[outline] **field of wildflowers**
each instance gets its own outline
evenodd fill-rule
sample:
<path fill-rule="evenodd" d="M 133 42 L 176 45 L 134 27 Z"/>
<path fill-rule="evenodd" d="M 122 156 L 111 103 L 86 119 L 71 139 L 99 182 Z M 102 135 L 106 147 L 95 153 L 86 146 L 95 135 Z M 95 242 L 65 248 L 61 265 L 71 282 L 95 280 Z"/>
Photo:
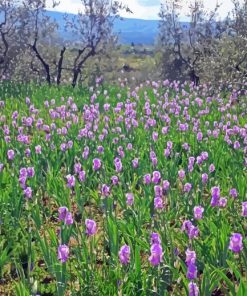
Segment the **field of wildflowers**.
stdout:
<path fill-rule="evenodd" d="M 247 95 L 236 91 L 219 91 L 212 94 L 212 89 L 208 86 L 195 87 L 191 84 L 166 81 L 148 82 L 130 89 L 125 81 L 120 81 L 120 85 L 112 87 L 99 85 L 88 90 L 71 92 L 67 89 L 38 88 L 28 97 L 16 88 L 14 94 L 11 86 L 0 86 L 0 291 L 0 295 L 174 295 L 247 295 L 247 117 L 246 113 Z"/>

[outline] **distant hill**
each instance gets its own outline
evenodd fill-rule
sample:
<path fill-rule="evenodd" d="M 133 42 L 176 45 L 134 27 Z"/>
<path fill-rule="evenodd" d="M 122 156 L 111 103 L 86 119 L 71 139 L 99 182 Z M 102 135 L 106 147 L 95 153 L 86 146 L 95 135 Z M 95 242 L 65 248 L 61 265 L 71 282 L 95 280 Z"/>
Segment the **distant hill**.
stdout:
<path fill-rule="evenodd" d="M 132 42 L 136 44 L 145 44 L 147 45 L 154 44 L 156 38 L 158 34 L 158 27 L 159 21 L 152 20 L 132 19 L 125 18 L 122 20 L 116 20 L 114 27 L 114 32 L 118 33 L 119 35 L 120 42 L 124 44 L 129 44 Z"/>
<path fill-rule="evenodd" d="M 114 28 L 114 32 L 118 34 L 120 43 L 125 44 L 132 44 L 130 43 L 139 44 L 150 45 L 154 44 L 156 38 L 158 33 L 158 28 L 159 20 L 147 20 L 137 19 L 123 18 L 123 20 L 119 19 L 115 21 Z M 47 15 L 55 20 L 63 27 L 64 24 L 63 13 L 59 12 L 47 11 Z M 74 35 L 73 37 L 67 32 L 61 31 L 61 35 L 65 38 L 70 40 L 74 40 Z M 72 17 L 76 16 L 72 14 L 68 14 L 68 18 Z"/>
<path fill-rule="evenodd" d="M 149 45 L 154 43 L 158 32 L 158 25 L 159 21 L 155 20 L 149 20 L 135 19 L 123 18 L 123 20 L 119 19 L 116 20 L 114 26 L 114 32 L 118 34 L 120 43 L 125 44 L 130 44 L 133 42 L 136 44 L 145 44 Z M 63 13 L 51 11 L 47 11 L 47 15 L 54 19 L 60 24 L 62 28 L 64 24 Z M 66 32 L 61 32 L 65 38 L 73 38 Z M 72 14 L 68 14 L 68 18 L 72 17 L 76 16 Z"/>

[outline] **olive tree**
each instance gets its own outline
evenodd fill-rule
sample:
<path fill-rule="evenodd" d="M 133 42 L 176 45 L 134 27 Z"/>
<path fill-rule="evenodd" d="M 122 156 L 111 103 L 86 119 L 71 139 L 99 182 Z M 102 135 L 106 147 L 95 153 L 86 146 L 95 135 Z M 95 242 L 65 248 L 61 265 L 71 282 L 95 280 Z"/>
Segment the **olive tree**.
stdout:
<path fill-rule="evenodd" d="M 73 51 L 74 55 L 71 61 L 71 65 L 66 69 L 72 72 L 72 86 L 75 87 L 80 76 L 83 75 L 83 71 L 86 63 L 89 59 L 101 54 L 106 54 L 106 45 L 112 41 L 114 35 L 113 32 L 113 26 L 115 19 L 120 17 L 119 14 L 121 10 L 131 11 L 125 6 L 118 1 L 100 0 L 81 0 L 81 12 L 71 20 L 67 21 L 67 30 L 77 37 L 73 45 Z"/>
<path fill-rule="evenodd" d="M 27 37 L 25 30 L 27 23 L 26 15 L 21 2 L 17 0 L 0 0 L 0 76 L 3 80 L 4 77 L 11 79 L 13 73 L 15 68 L 16 63 L 20 54 L 25 50 L 25 46 Z"/>
<path fill-rule="evenodd" d="M 239 86 L 244 85 L 244 82 L 247 78 L 247 1 L 233 0 L 234 8 L 229 14 L 229 17 L 225 32 L 219 39 L 214 39 L 211 45 L 211 53 L 209 57 L 201 59 L 200 64 L 200 69 L 207 81 L 211 80 L 214 82 L 221 81 L 225 81 L 225 84 L 232 84 L 232 82 L 238 82 Z"/>
<path fill-rule="evenodd" d="M 211 45 L 214 39 L 219 38 L 226 28 L 221 23 L 216 21 L 217 13 L 219 7 L 218 3 L 213 10 L 209 12 L 204 8 L 203 1 L 199 0 L 190 1 L 189 8 L 189 19 L 188 23 L 180 22 L 182 6 L 182 1 L 178 0 L 166 0 L 164 4 L 161 5 L 160 15 L 160 37 L 161 45 L 164 50 L 164 57 L 165 55 L 164 64 L 167 59 L 167 54 L 170 58 L 170 70 L 173 74 L 177 74 L 177 79 L 185 79 L 189 78 L 196 84 L 198 84 L 200 80 L 199 66 L 201 59 L 211 55 Z M 167 65 L 163 64 L 164 68 L 167 69 Z"/>

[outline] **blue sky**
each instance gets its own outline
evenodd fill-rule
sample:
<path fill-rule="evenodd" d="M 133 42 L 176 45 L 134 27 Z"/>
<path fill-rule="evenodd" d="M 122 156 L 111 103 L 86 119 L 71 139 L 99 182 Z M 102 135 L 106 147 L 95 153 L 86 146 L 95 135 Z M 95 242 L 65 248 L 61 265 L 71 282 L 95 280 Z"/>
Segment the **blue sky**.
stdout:
<path fill-rule="evenodd" d="M 121 2 L 128 5 L 133 12 L 132 16 L 123 12 L 122 16 L 126 17 L 146 19 L 158 19 L 158 13 L 160 9 L 160 5 L 162 2 L 162 0 L 122 0 Z M 76 13 L 81 9 L 81 0 L 60 0 L 60 5 L 55 9 L 58 11 Z M 231 0 L 219 0 L 218 2 L 222 4 L 220 9 L 219 14 L 221 18 L 226 16 L 227 12 L 232 9 L 232 4 Z M 204 2 L 205 8 L 213 8 L 216 4 L 217 0 L 201 0 Z M 183 4 L 183 16 L 185 18 L 189 0 L 180 0 Z M 50 1 L 52 0 L 48 0 L 48 2 Z"/>

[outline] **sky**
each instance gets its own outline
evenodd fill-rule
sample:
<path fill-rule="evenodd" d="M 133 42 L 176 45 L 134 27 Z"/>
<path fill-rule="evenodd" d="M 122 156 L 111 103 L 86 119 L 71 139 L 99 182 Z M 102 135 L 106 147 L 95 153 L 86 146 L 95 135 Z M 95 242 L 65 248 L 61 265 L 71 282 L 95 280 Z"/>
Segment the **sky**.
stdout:
<path fill-rule="evenodd" d="M 126 17 L 132 18 L 136 18 L 152 20 L 159 19 L 158 15 L 160 8 L 160 4 L 164 1 L 160 0 L 122 0 L 121 2 L 128 5 L 131 10 L 133 14 L 122 13 L 121 16 Z M 60 0 L 60 5 L 54 10 L 58 11 L 70 13 L 76 13 L 81 9 L 82 5 L 80 0 Z M 219 10 L 219 15 L 221 19 L 226 16 L 228 11 L 232 9 L 232 4 L 231 0 L 218 0 L 218 2 L 222 4 Z M 215 7 L 217 0 L 203 0 L 206 9 Z M 186 9 L 190 0 L 182 0 L 183 4 L 183 14 L 182 18 L 185 18 L 186 14 Z M 52 0 L 47 0 L 50 1 Z"/>

